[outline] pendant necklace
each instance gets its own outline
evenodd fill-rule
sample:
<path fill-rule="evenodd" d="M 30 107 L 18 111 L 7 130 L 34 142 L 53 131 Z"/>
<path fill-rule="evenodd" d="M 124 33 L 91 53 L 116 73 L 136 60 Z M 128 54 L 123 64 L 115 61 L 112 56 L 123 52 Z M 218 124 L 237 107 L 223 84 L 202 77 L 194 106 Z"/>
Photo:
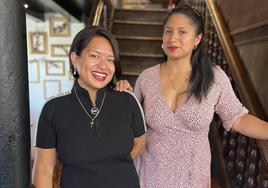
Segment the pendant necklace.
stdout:
<path fill-rule="evenodd" d="M 91 108 L 91 114 L 95 115 L 99 115 L 98 114 L 100 110 L 97 108 L 95 103 L 91 104 L 94 106 Z"/>
<path fill-rule="evenodd" d="M 164 68 L 163 66 L 164 71 L 166 74 L 168 78 L 171 83 L 172 87 L 172 89 L 176 91 L 177 94 L 175 95 L 178 97 L 188 92 L 187 91 L 187 90 L 180 92 L 177 91 L 180 89 L 177 88 L 175 83 L 170 76 L 170 75 L 167 69 L 166 64 Z"/>
<path fill-rule="evenodd" d="M 74 91 L 75 95 L 80 105 L 86 114 L 90 119 L 91 120 L 90 124 L 90 128 L 92 128 L 95 123 L 94 122 L 94 121 L 98 116 L 103 106 L 105 98 L 106 98 L 106 91 L 105 89 L 104 95 L 102 100 L 101 105 L 99 109 L 96 106 L 96 104 L 93 104 L 93 108 L 92 106 L 90 113 L 91 112 L 92 115 L 94 115 L 93 117 L 90 115 L 82 103 L 79 97 L 78 96 L 76 89 L 76 88 L 75 86 Z"/>

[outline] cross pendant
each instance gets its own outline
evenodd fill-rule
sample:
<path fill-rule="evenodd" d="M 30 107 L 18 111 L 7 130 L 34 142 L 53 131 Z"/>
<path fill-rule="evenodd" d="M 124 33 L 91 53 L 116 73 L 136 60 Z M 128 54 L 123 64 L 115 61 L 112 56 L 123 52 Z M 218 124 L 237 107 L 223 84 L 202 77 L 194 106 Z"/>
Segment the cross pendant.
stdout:
<path fill-rule="evenodd" d="M 91 121 L 90 123 L 90 125 L 91 123 L 90 128 L 92 128 L 94 124 L 94 121 Z"/>

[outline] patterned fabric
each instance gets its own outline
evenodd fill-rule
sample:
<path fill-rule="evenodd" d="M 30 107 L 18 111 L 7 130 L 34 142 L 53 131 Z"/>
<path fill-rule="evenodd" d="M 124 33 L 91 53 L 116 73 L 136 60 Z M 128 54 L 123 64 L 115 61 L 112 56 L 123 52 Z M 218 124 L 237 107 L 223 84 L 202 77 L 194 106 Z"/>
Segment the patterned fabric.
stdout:
<path fill-rule="evenodd" d="M 147 126 L 147 141 L 144 154 L 136 161 L 137 170 L 140 177 L 141 188 L 206 188 L 210 187 L 210 168 L 211 158 L 210 147 L 208 139 L 208 133 L 210 124 L 213 118 L 214 112 L 220 115 L 225 129 L 230 130 L 234 121 L 248 111 L 238 100 L 233 91 L 227 75 L 217 66 L 214 69 L 215 80 L 208 94 L 208 97 L 200 103 L 193 97 L 188 100 L 185 99 L 177 108 L 174 113 L 168 106 L 161 92 L 160 83 L 160 65 L 157 65 L 144 71 L 137 80 L 135 87 L 135 94 L 141 102 L 144 109 Z"/>

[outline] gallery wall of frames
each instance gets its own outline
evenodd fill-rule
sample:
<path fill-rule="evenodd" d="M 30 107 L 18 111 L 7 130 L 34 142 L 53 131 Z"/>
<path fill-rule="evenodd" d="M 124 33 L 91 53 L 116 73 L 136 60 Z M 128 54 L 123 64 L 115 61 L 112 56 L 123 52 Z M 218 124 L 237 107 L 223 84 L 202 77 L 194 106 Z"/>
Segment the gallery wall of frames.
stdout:
<path fill-rule="evenodd" d="M 69 63 L 68 54 L 71 43 L 76 33 L 86 26 L 83 23 L 71 21 L 58 14 L 48 14 L 45 15 L 45 20 L 39 20 L 29 15 L 26 15 L 27 33 L 28 69 L 29 90 L 30 104 L 30 110 L 32 147 L 35 145 L 36 129 L 40 113 L 45 102 L 51 98 L 60 94 L 63 94 L 71 90 L 73 79 L 69 71 Z M 34 156 L 34 152 L 32 152 L 32 159 Z"/>

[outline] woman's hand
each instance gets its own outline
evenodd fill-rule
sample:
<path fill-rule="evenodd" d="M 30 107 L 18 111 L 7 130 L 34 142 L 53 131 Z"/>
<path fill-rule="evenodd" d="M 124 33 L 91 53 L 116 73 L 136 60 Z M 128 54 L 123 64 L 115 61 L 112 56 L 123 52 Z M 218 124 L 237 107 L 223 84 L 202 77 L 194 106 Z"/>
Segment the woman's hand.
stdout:
<path fill-rule="evenodd" d="M 127 90 L 133 92 L 133 88 L 127 80 L 121 80 L 117 82 L 116 85 L 115 90 L 118 91 L 122 92 L 123 91 Z"/>
<path fill-rule="evenodd" d="M 144 133 L 144 135 L 134 138 L 133 148 L 132 149 L 131 153 L 130 153 L 133 160 L 138 156 L 142 154 L 144 150 L 145 146 L 145 142 L 146 136 Z"/>

